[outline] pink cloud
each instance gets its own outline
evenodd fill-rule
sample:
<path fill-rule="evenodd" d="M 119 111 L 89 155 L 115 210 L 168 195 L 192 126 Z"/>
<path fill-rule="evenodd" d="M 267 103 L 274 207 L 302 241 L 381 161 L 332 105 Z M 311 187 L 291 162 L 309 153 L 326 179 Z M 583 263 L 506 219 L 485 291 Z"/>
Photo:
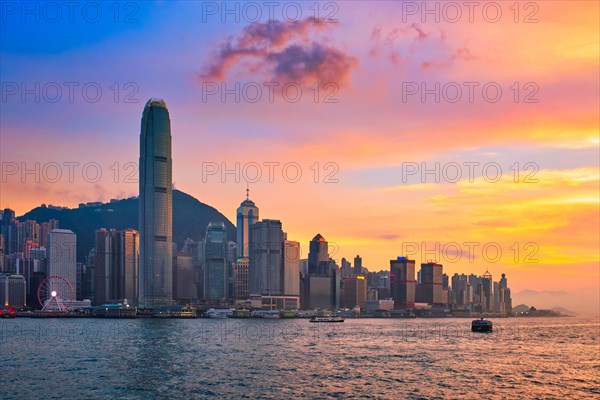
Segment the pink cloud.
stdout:
<path fill-rule="evenodd" d="M 342 50 L 313 41 L 310 35 L 329 29 L 330 25 L 308 18 L 297 23 L 292 24 L 273 20 L 263 23 L 256 23 L 245 27 L 239 35 L 230 37 L 215 50 L 210 61 L 205 65 L 204 70 L 198 77 L 201 81 L 214 80 L 224 80 L 235 67 L 243 64 L 251 73 L 268 72 L 273 80 L 291 80 L 301 82 L 312 82 L 316 79 L 320 81 L 344 83 L 347 79 L 351 71 L 358 63 L 357 59 L 344 53 Z"/>

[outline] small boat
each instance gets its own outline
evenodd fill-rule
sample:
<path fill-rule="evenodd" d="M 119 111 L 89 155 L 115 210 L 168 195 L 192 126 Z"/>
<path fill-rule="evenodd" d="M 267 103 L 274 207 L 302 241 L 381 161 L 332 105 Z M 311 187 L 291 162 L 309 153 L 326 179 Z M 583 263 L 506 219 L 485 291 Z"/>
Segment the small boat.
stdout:
<path fill-rule="evenodd" d="M 472 322 L 472 326 L 471 328 L 472 332 L 491 332 L 493 328 L 493 326 L 492 321 L 486 320 L 485 321 L 483 317 L 479 320 L 473 320 Z"/>
<path fill-rule="evenodd" d="M 327 323 L 327 322 L 331 323 L 338 322 L 344 322 L 345 319 L 341 317 L 337 316 L 329 316 L 327 317 L 314 317 L 310 319 L 310 322 L 323 322 Z"/>
<path fill-rule="evenodd" d="M 5 318 L 15 318 L 17 315 L 17 310 L 12 307 L 13 306 L 8 306 L 8 308 L 0 308 L 0 317 Z"/>

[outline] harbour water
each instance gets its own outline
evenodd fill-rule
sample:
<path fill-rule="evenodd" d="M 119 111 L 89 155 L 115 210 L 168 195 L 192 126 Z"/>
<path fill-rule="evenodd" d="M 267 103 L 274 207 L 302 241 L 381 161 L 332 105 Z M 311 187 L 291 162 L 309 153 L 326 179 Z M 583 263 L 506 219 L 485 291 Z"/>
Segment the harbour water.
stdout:
<path fill-rule="evenodd" d="M 470 333 L 470 319 L 348 319 L 342 324 L 312 324 L 303 319 L 277 320 L 140 319 L 122 320 L 82 319 L 18 319 L 0 320 L 1 399 L 58 398 L 62 399 L 105 398 L 148 399 L 187 398 L 242 398 L 283 399 L 297 398 L 444 399 L 566 398 L 583 399 L 600 397 L 600 325 L 598 320 L 574 318 L 511 318 L 494 320 L 494 333 Z"/>

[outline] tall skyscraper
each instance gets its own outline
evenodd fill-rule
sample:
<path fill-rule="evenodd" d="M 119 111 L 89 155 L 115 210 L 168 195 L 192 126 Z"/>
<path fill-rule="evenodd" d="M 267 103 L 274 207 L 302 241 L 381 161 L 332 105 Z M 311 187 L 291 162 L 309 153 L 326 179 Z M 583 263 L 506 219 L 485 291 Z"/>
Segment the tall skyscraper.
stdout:
<path fill-rule="evenodd" d="M 4 238 L 2 234 L 0 232 L 0 272 L 4 272 Z"/>
<path fill-rule="evenodd" d="M 47 276 L 60 276 L 66 278 L 70 283 L 75 293 L 77 293 L 77 278 L 76 255 L 76 234 L 70 230 L 62 229 L 55 229 L 48 233 L 47 244 L 48 244 L 47 253 Z"/>
<path fill-rule="evenodd" d="M 422 301 L 431 304 L 443 304 L 442 287 L 442 277 L 443 273 L 442 269 L 442 265 L 434 262 L 421 263 L 421 287 Z"/>
<path fill-rule="evenodd" d="M 506 289 L 508 288 L 506 275 L 503 272 L 501 275 L 501 280 L 500 278 L 499 284 L 500 288 Z"/>
<path fill-rule="evenodd" d="M 397 260 L 390 260 L 390 294 L 394 302 L 394 308 L 399 309 L 414 308 L 415 304 L 416 287 L 415 272 L 415 260 L 411 260 L 405 257 L 398 257 Z"/>
<path fill-rule="evenodd" d="M 323 271 L 323 262 L 329 261 L 328 247 L 328 243 L 324 237 L 320 234 L 317 234 L 311 241 L 309 245 L 308 266 L 309 270 L 309 274 L 327 274 L 328 271 Z"/>
<path fill-rule="evenodd" d="M 197 290 L 194 278 L 194 264 L 192 255 L 183 253 L 179 253 L 173 257 L 173 298 L 180 304 L 186 304 L 190 303 L 197 298 Z"/>
<path fill-rule="evenodd" d="M 0 233 L 2 234 L 4 242 L 4 257 L 2 270 L 5 272 L 14 272 L 17 270 L 16 261 L 17 256 L 16 253 L 19 252 L 19 236 L 18 231 L 19 221 L 15 219 L 15 212 L 12 210 L 7 208 L 2 211 L 0 227 Z"/>
<path fill-rule="evenodd" d="M 237 254 L 238 258 L 250 258 L 250 226 L 259 221 L 259 211 L 254 202 L 249 199 L 249 189 L 247 189 L 246 199 L 242 202 L 237 210 Z"/>
<path fill-rule="evenodd" d="M 299 263 L 300 251 L 300 243 L 296 241 L 285 240 L 284 242 L 283 283 L 283 294 L 291 296 L 300 296 L 300 267 Z"/>
<path fill-rule="evenodd" d="M 362 259 L 358 254 L 354 259 L 354 274 L 357 275 L 361 275 L 362 273 Z"/>
<path fill-rule="evenodd" d="M 95 293 L 94 298 L 97 305 L 120 302 L 126 299 L 132 305 L 138 302 L 139 248 L 139 233 L 131 228 L 123 231 L 100 229 L 96 231 L 95 247 L 94 270 Z"/>
<path fill-rule="evenodd" d="M 95 250 L 96 254 L 95 263 L 95 295 L 96 305 L 100 305 L 108 303 L 111 299 L 112 295 L 110 290 L 111 286 L 111 278 L 114 268 L 114 245 L 109 231 L 105 229 L 100 229 L 95 232 Z"/>
<path fill-rule="evenodd" d="M 367 283 L 365 277 L 361 275 L 356 275 L 344 278 L 344 290 L 343 303 L 344 307 L 348 308 L 352 308 L 356 306 L 362 308 L 365 306 L 367 294 Z"/>
<path fill-rule="evenodd" d="M 234 275 L 234 297 L 237 299 L 246 299 L 249 295 L 249 278 L 248 274 L 249 266 L 249 258 L 239 258 L 235 266 Z"/>
<path fill-rule="evenodd" d="M 228 244 L 226 228 L 223 222 L 212 222 L 208 225 L 205 237 L 205 252 L 204 275 L 204 298 L 208 300 L 217 301 L 224 301 L 229 297 L 228 288 Z"/>
<path fill-rule="evenodd" d="M 151 306 L 170 305 L 172 301 L 172 170 L 171 147 L 171 132 L 169 114 L 166 104 L 162 99 L 151 98 L 146 104 L 142 116 L 140 138 L 139 184 L 140 269 L 140 281 L 139 285 L 140 305 Z"/>
<path fill-rule="evenodd" d="M 278 220 L 271 220 L 267 219 L 262 221 L 254 223 L 251 227 L 250 234 L 250 239 L 249 289 L 250 294 L 273 295 L 284 295 L 282 283 L 283 277 L 283 244 L 285 239 L 285 235 L 282 229 L 282 223 Z"/>
<path fill-rule="evenodd" d="M 140 236 L 138 231 L 131 229 L 127 229 L 120 232 L 120 247 L 122 256 L 120 259 L 119 275 L 121 278 L 118 285 L 119 299 L 127 299 L 129 303 L 137 303 L 139 299 L 139 266 Z"/>
<path fill-rule="evenodd" d="M 483 304 L 485 308 L 485 312 L 489 312 L 493 311 L 493 278 L 491 274 L 487 271 L 482 275 L 481 280 L 482 287 L 483 291 L 483 297 L 480 299 Z"/>
<path fill-rule="evenodd" d="M 309 242 L 308 269 L 308 274 L 304 276 L 301 282 L 301 301 L 303 309 L 320 308 L 338 309 L 340 305 L 341 272 L 334 260 L 330 259 L 328 243 L 322 235 L 318 234 Z"/>
<path fill-rule="evenodd" d="M 351 263 L 344 258 L 342 258 L 341 261 L 341 266 L 340 271 L 341 269 L 341 275 L 342 279 L 348 276 L 350 276 L 354 274 L 354 272 L 352 268 Z"/>
<path fill-rule="evenodd" d="M 457 308 L 461 308 L 465 307 L 469 305 L 468 295 L 469 295 L 470 286 L 468 282 L 466 274 L 460 274 L 456 273 L 451 277 L 452 286 L 451 286 L 455 296 L 455 301 Z"/>

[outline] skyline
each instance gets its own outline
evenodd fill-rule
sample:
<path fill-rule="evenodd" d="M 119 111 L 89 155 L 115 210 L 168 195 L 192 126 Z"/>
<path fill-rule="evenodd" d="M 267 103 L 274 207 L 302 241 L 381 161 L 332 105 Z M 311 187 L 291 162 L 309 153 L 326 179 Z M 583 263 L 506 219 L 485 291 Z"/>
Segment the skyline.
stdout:
<path fill-rule="evenodd" d="M 281 176 L 272 184 L 264 178 L 250 187 L 263 219 L 280 219 L 291 236 L 305 245 L 318 231 L 339 246 L 339 258 L 362 255 L 369 270 L 385 270 L 389 260 L 401 255 L 402 243 L 438 243 L 495 242 L 511 257 L 511 245 L 538 244 L 537 263 L 496 262 L 466 261 L 451 263 L 440 260 L 448 274 L 463 271 L 481 274 L 488 268 L 495 278 L 507 272 L 514 290 L 567 291 L 598 303 L 598 236 L 597 91 L 598 43 L 592 35 L 597 23 L 591 11 L 584 12 L 568 2 L 540 6 L 539 23 L 527 26 L 504 21 L 493 27 L 485 21 L 461 26 L 410 21 L 394 33 L 393 12 L 399 9 L 387 3 L 367 17 L 341 3 L 335 26 L 325 28 L 307 23 L 273 38 L 273 48 L 259 48 L 254 56 L 268 60 L 299 43 L 309 46 L 324 39 L 330 56 L 338 55 L 339 104 L 326 104 L 303 100 L 298 103 L 203 102 L 199 74 L 219 70 L 228 82 L 268 82 L 271 72 L 244 68 L 240 60 L 224 58 L 222 31 L 233 32 L 233 44 L 257 39 L 245 24 L 212 22 L 193 28 L 194 7 L 189 5 L 187 16 L 162 3 L 153 12 L 140 5 L 139 23 L 105 37 L 86 25 L 82 37 L 45 51 L 28 46 L 29 34 L 20 39 L 20 51 L 11 40 L 2 40 L 2 82 L 99 81 L 107 98 L 113 95 L 109 85 L 136 82 L 138 104 L 111 101 L 42 103 L 2 100 L 2 161 L 6 163 L 97 162 L 102 166 L 103 178 L 94 184 L 81 180 L 36 184 L 29 175 L 23 185 L 12 175 L 2 182 L 0 208 L 11 207 L 20 215 L 43 202 L 74 207 L 82 201 L 102 201 L 136 194 L 137 182 L 124 182 L 125 164 L 135 160 L 139 109 L 144 100 L 157 94 L 169 103 L 173 127 L 173 179 L 177 188 L 220 210 L 233 222 L 247 182 L 208 176 L 205 184 L 201 178 L 202 162 L 246 165 L 266 162 L 299 163 L 304 177 L 297 183 L 288 183 Z M 539 87 L 537 104 L 479 101 L 459 104 L 412 101 L 402 102 L 402 96 L 392 92 L 407 82 L 459 82 L 469 80 L 499 83 L 509 99 L 511 82 L 535 82 Z M 465 178 L 455 183 L 420 182 L 407 172 L 422 164 L 475 162 L 502 164 L 502 179 L 495 183 L 486 182 L 478 171 L 474 183 Z M 157 34 L 166 67 L 147 62 L 151 48 L 127 49 L 127 43 L 144 34 Z M 117 62 L 110 70 L 94 77 L 62 66 L 94 63 L 107 47 Z M 217 44 L 192 57 L 202 33 L 209 35 Z M 174 78 L 168 86 L 157 79 L 165 67 Z M 336 183 L 323 183 L 324 176 L 337 167 Z M 110 166 L 119 162 L 120 180 L 115 184 Z M 319 162 L 320 183 L 313 183 L 314 163 Z M 167 49 L 171 40 L 180 44 L 177 55 Z M 471 36 L 480 24 L 486 24 L 481 38 Z M 514 164 L 519 162 L 520 182 L 514 183 Z M 532 184 L 521 181 L 537 167 Z M 239 71 L 211 68 L 233 64 Z M 108 110 L 114 118 L 105 121 L 99 117 Z M 63 26 L 53 33 L 59 37 L 69 29 Z M 45 72 L 34 67 L 41 62 L 50 67 Z M 152 26 L 161 12 L 165 19 L 157 26 Z M 513 36 L 512 47 L 499 46 Z M 133 75 L 126 67 L 141 65 Z M 495 35 L 509 24 L 512 30 Z M 333 169 L 324 169 L 325 163 L 334 163 Z M 2 30 L 14 28 L 9 20 Z M 220 57 L 209 56 L 214 49 Z M 26 119 L 32 113 L 40 118 Z"/>

